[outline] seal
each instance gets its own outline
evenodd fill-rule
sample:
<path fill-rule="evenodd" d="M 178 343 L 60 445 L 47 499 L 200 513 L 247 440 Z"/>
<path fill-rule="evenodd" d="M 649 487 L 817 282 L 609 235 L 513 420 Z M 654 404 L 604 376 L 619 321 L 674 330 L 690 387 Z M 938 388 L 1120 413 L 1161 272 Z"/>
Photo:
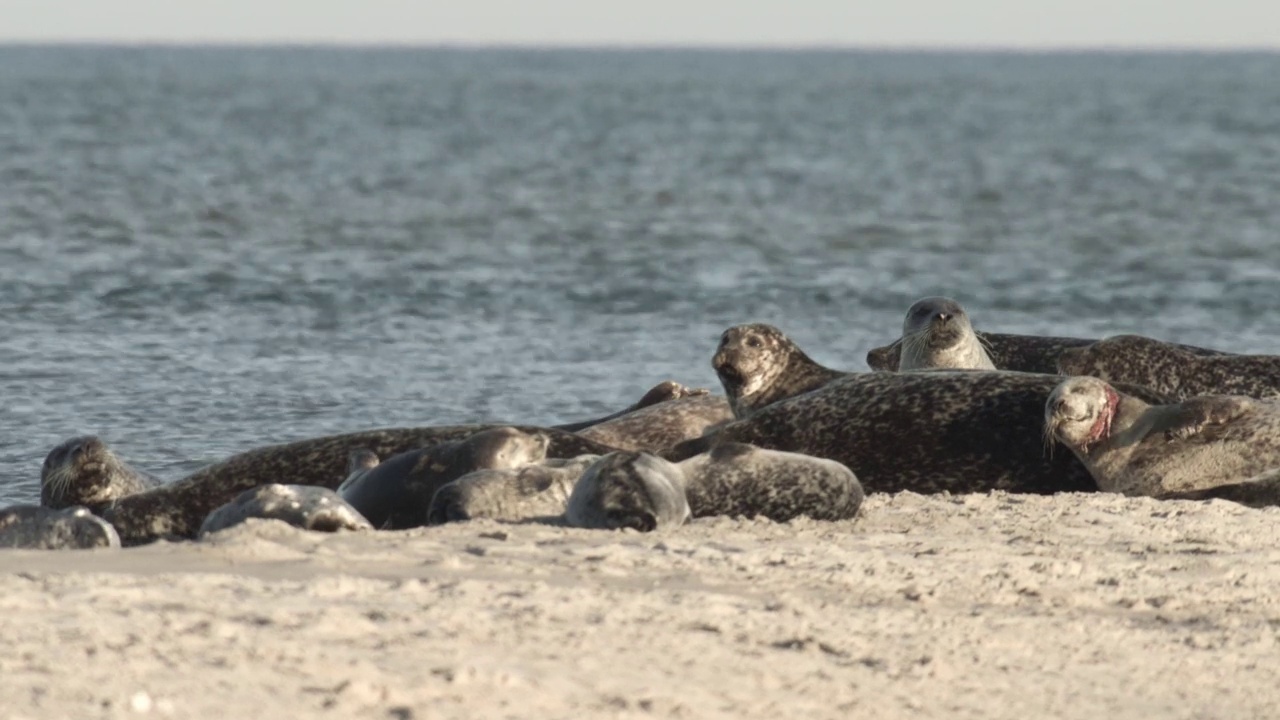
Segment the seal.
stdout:
<path fill-rule="evenodd" d="M 1058 362 L 1058 371 L 1064 375 L 1088 375 L 1108 381 L 1141 384 L 1179 400 L 1201 395 L 1242 395 L 1257 398 L 1265 398 L 1280 394 L 1280 356 L 1260 355 L 1205 355 L 1193 353 L 1178 345 L 1139 335 L 1117 335 L 1081 347 L 1066 349 L 1061 353 Z"/>
<path fill-rule="evenodd" d="M 380 429 L 314 438 L 256 448 L 203 468 L 176 482 L 116 499 L 102 506 L 88 508 L 114 525 L 124 545 L 135 545 L 163 538 L 194 538 L 209 512 L 233 499 L 245 490 L 271 483 L 336 488 L 350 474 L 348 469 L 350 454 L 356 450 L 366 450 L 378 457 L 387 457 L 433 445 L 464 439 L 476 433 L 503 425 L 490 424 Z M 517 430 L 542 433 L 549 438 L 548 457 L 574 457 L 584 454 L 604 454 L 615 449 L 589 440 L 571 432 L 531 426 L 514 426 Z"/>
<path fill-rule="evenodd" d="M 974 332 L 967 313 L 959 303 L 947 297 L 926 297 L 913 304 L 907 311 L 902 330 L 899 370 L 904 371 L 931 368 L 962 368 L 992 370 L 996 369 Z"/>
<path fill-rule="evenodd" d="M 376 454 L 366 449 L 360 448 L 350 452 L 348 456 L 347 477 L 336 487 L 336 492 L 340 495 L 344 489 L 353 485 L 369 471 L 380 464 L 380 460 Z"/>
<path fill-rule="evenodd" d="M 1267 401 L 1232 395 L 1204 395 L 1173 403 L 1151 405 L 1096 377 L 1078 376 L 1061 381 L 1046 400 L 1043 426 L 1047 445 L 1055 438 L 1086 466 L 1102 491 L 1156 497 L 1244 482 L 1280 467 L 1280 400 Z"/>
<path fill-rule="evenodd" d="M 71 438 L 58 445 L 48 453 L 41 471 L 41 505 L 56 509 L 78 506 L 99 507 L 116 499 L 159 486 L 163 482 L 158 478 L 138 470 L 119 459 L 99 437 L 90 435 Z"/>
<path fill-rule="evenodd" d="M 683 441 L 701 436 L 709 430 L 733 419 L 734 415 L 726 398 L 704 394 L 666 401 L 578 431 L 580 435 L 593 441 L 624 450 L 658 452 Z"/>
<path fill-rule="evenodd" d="M 199 531 L 200 537 L 240 524 L 251 518 L 276 519 L 305 530 L 332 532 L 340 530 L 373 530 L 372 524 L 330 489 L 311 486 L 293 486 L 274 483 L 257 487 L 242 493 L 231 502 L 216 509 L 207 516 Z"/>
<path fill-rule="evenodd" d="M 57 509 L 36 505 L 17 505 L 0 509 L 0 548 L 33 549 L 86 549 L 102 547 L 121 548 L 120 538 L 111 525 L 82 507 Z"/>
<path fill-rule="evenodd" d="M 681 461 L 727 442 L 739 442 L 833 460 L 852 470 L 867 492 L 983 492 L 993 490 L 1035 493 L 1096 490 L 1096 485 L 1086 468 L 1071 453 L 1046 454 L 1041 431 L 1045 400 L 1062 378 L 1050 375 L 976 370 L 922 370 L 905 373 L 862 373 L 835 380 L 820 389 L 773 404 L 698 439 L 687 441 L 662 454 L 669 460 Z M 1132 391 L 1159 402 L 1167 398 L 1135 386 Z"/>
<path fill-rule="evenodd" d="M 728 397 L 729 404 L 736 418 L 744 418 L 770 404 L 811 391 L 848 374 L 824 366 L 813 360 L 775 326 L 756 323 L 733 326 L 724 331 L 712 360 L 712 365 Z"/>
<path fill-rule="evenodd" d="M 550 437 L 541 432 L 529 432 L 510 427 L 499 427 L 476 433 L 462 440 L 441 443 L 396 455 L 368 470 L 351 482 L 343 484 L 340 497 L 378 529 L 406 529 L 426 524 L 431 500 L 441 487 L 475 470 L 514 468 L 543 460 L 547 452 Z"/>
<path fill-rule="evenodd" d="M 656 385 L 644 394 L 639 401 L 622 410 L 603 417 L 590 420 L 556 425 L 552 428 L 569 431 L 578 431 L 621 418 L 637 411 L 675 400 L 708 395 L 710 390 L 703 388 L 690 388 L 668 379 Z"/>
<path fill-rule="evenodd" d="M 616 529 L 629 528 L 644 532 L 679 526 L 689 518 L 714 516 L 765 517 L 782 523 L 804 515 L 816 520 L 843 520 L 855 517 L 864 499 L 864 490 L 852 472 L 840 463 L 793 453 L 767 450 L 740 443 L 727 443 L 676 464 L 646 453 L 618 452 L 602 458 L 586 470 L 571 494 L 566 512 L 567 523 L 579 527 Z"/>
<path fill-rule="evenodd" d="M 573 459 L 549 459 L 516 468 L 477 470 L 441 487 L 432 499 L 427 519 L 429 525 L 484 518 L 502 521 L 547 521 L 564 516 L 569 495 L 585 470 L 601 456 L 583 455 Z"/>

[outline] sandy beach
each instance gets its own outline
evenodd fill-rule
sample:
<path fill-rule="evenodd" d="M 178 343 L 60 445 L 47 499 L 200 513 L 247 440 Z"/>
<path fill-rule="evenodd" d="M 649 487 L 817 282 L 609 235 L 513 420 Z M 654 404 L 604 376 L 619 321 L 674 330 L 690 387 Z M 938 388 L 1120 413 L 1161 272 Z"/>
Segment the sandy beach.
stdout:
<path fill-rule="evenodd" d="M 258 520 L 197 543 L 167 543 L 116 551 L 0 551 L 1 702 L 5 718 L 181 717 L 524 718 L 628 717 L 1121 718 L 1239 718 L 1280 716 L 1280 672 L 1275 661 L 1280 618 L 1276 509 L 1254 510 L 1226 502 L 1162 502 L 1105 495 L 927 497 L 871 495 L 859 520 L 837 523 L 705 519 L 659 535 L 478 522 L 401 532 L 316 534 Z"/>

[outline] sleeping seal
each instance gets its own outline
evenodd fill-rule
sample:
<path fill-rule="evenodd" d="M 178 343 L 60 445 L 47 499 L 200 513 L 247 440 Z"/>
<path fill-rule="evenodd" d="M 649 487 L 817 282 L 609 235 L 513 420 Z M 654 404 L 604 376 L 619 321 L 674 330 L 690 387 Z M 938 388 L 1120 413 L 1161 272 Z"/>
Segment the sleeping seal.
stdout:
<path fill-rule="evenodd" d="M 450 522 L 484 518 L 503 521 L 546 520 L 563 516 L 569 495 L 586 468 L 598 459 L 599 455 L 584 455 L 571 459 L 547 459 L 516 468 L 477 470 L 441 487 L 432 498 L 426 522 L 433 525 Z"/>
<path fill-rule="evenodd" d="M 903 371 L 933 368 L 962 368 L 992 370 L 996 369 L 974 332 L 967 314 L 958 302 L 946 297 L 927 297 L 916 302 L 907 311 L 902 330 L 899 370 Z"/>
<path fill-rule="evenodd" d="M 1058 368 L 1062 375 L 1079 376 L 1088 375 L 1112 382 L 1123 382 L 1143 385 L 1179 400 L 1200 395 L 1242 395 L 1257 398 L 1264 398 L 1280 394 L 1280 356 L 1256 355 L 1207 355 L 1191 353 L 1185 347 L 1138 335 L 1118 335 L 1088 345 L 1064 350 L 1059 357 Z"/>
<path fill-rule="evenodd" d="M 242 493 L 231 502 L 216 509 L 207 516 L 199 531 L 201 537 L 242 523 L 251 518 L 276 519 L 305 530 L 332 532 L 339 530 L 373 530 L 371 524 L 332 490 L 313 486 L 291 486 L 272 483 L 248 490 Z"/>
<path fill-rule="evenodd" d="M 31 549 L 85 549 L 101 547 L 119 548 L 121 543 L 117 533 L 111 525 L 82 507 L 58 509 L 35 505 L 17 505 L 0 509 L 0 548 Z"/>
<path fill-rule="evenodd" d="M 734 326 L 725 330 L 712 360 L 712 366 L 721 382 L 735 417 L 743 418 L 770 404 L 813 390 L 848 374 L 824 366 L 813 360 L 777 328 L 771 325 L 758 323 Z"/>

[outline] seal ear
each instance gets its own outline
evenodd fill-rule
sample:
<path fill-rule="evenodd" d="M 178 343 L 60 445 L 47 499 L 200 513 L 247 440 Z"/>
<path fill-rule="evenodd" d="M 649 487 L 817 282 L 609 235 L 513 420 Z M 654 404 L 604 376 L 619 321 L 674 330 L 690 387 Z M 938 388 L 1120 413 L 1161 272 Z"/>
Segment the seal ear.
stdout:
<path fill-rule="evenodd" d="M 749 454 L 757 448 L 750 444 L 735 442 L 725 442 L 712 449 L 710 453 L 710 459 L 714 461 L 722 461 L 735 459 Z"/>

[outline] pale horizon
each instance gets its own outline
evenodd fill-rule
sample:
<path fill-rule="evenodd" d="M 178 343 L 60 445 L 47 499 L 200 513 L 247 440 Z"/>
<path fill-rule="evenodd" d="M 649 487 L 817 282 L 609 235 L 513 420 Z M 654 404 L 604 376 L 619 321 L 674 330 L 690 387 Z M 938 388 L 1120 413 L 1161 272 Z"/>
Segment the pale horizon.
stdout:
<path fill-rule="evenodd" d="M 0 0 L 0 13 L 7 19 L 0 31 L 0 44 L 205 45 L 296 45 L 635 49 L 678 48 L 1057 51 L 1088 50 L 1251 51 L 1280 50 L 1280 5 L 1249 0 L 1224 0 L 1214 3 L 1195 0 L 1129 0 L 1121 5 L 1101 0 L 1048 0 L 1020 2 L 1005 0 L 909 0 L 873 3 L 832 0 L 795 0 L 771 5 L 723 0 L 666 0 L 614 6 L 580 0 L 544 0 L 538 3 L 509 0 L 475 0 L 446 6 L 401 0 L 275 0 L 266 4 L 260 0 L 190 0 L 181 4 L 144 0 Z"/>

